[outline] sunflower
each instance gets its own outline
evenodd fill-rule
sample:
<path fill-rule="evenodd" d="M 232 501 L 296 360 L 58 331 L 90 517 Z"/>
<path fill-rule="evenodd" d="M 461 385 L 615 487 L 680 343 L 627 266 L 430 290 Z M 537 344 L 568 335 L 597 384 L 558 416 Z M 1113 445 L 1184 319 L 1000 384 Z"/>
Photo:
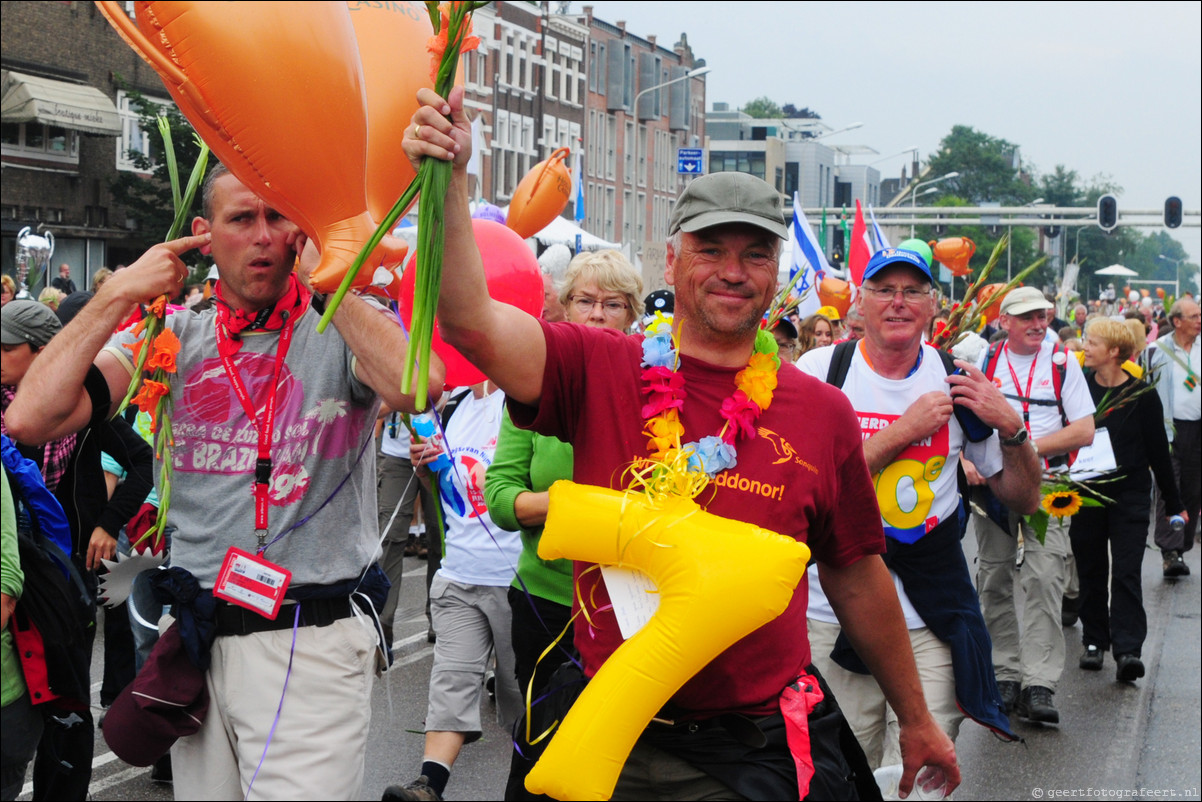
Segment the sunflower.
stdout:
<path fill-rule="evenodd" d="M 1060 490 L 1047 493 L 1042 499 L 1041 506 L 1050 516 L 1063 518 L 1075 515 L 1082 507 L 1082 498 L 1077 492 L 1070 490 Z"/>

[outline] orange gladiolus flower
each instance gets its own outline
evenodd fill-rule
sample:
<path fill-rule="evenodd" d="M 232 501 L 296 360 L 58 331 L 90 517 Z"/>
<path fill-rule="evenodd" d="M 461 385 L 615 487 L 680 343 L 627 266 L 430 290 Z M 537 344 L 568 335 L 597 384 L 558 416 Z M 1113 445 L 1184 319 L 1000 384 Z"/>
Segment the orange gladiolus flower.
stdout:
<path fill-rule="evenodd" d="M 132 398 L 131 403 L 135 404 L 141 411 L 151 415 L 151 432 L 156 432 L 158 427 L 157 412 L 160 399 L 169 394 L 169 387 L 164 383 L 145 379 L 137 394 Z"/>
<path fill-rule="evenodd" d="M 130 343 L 124 343 L 123 347 L 127 349 L 131 352 L 131 357 L 135 367 L 135 369 L 140 359 L 141 353 L 146 343 L 145 337 Z"/>
<path fill-rule="evenodd" d="M 147 306 L 148 314 L 160 318 L 164 317 L 167 300 L 167 295 L 161 295 Z"/>
<path fill-rule="evenodd" d="M 145 369 L 151 371 L 161 369 L 169 373 L 175 373 L 177 369 L 176 362 L 176 357 L 180 350 L 181 344 L 177 336 L 169 329 L 164 329 L 153 341 L 152 350 L 146 362 Z"/>
<path fill-rule="evenodd" d="M 439 3 L 440 23 L 439 31 L 427 41 L 427 50 L 430 54 L 430 73 L 432 82 L 437 83 L 438 72 L 449 43 L 450 19 L 453 4 L 449 2 Z M 463 20 L 461 24 L 461 43 L 459 49 L 460 54 L 476 49 L 480 43 L 479 37 L 471 35 L 472 27 L 470 11 L 463 15 Z"/>

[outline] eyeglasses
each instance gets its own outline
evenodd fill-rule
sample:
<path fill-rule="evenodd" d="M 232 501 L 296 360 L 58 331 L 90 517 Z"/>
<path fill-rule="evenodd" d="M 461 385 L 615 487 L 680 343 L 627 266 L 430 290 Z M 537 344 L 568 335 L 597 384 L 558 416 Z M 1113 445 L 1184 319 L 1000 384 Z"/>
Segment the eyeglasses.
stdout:
<path fill-rule="evenodd" d="M 568 299 L 579 314 L 590 314 L 597 305 L 601 306 L 604 314 L 613 317 L 623 315 L 629 308 L 629 304 L 615 300 L 598 300 L 585 296 L 573 296 Z"/>
<path fill-rule="evenodd" d="M 861 291 L 867 293 L 870 298 L 882 303 L 891 303 L 900 292 L 905 303 L 909 305 L 916 305 L 930 298 L 931 290 L 908 287 L 899 289 L 892 287 L 875 288 L 866 286 L 861 288 Z"/>
<path fill-rule="evenodd" d="M 796 350 L 797 346 L 795 343 L 784 343 L 778 341 L 778 350 L 784 352 L 786 351 L 789 352 Z"/>

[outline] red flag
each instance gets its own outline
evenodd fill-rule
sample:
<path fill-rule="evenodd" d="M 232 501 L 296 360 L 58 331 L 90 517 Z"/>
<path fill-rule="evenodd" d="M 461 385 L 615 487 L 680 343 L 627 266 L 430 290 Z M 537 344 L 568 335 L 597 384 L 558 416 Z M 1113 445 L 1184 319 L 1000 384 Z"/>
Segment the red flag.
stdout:
<path fill-rule="evenodd" d="M 852 283 L 857 286 L 861 284 L 864 271 L 872 255 L 872 250 L 867 238 L 867 231 L 860 201 L 857 198 L 855 215 L 848 257 L 848 265 Z"/>

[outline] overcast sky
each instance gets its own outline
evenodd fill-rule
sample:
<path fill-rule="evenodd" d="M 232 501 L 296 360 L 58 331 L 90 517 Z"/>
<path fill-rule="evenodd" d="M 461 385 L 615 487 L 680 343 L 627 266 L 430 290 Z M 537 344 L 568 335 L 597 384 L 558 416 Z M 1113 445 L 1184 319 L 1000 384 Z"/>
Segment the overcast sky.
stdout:
<path fill-rule="evenodd" d="M 1026 167 L 1048 174 L 1060 163 L 1087 179 L 1104 173 L 1120 186 L 1119 208 L 1161 209 L 1167 196 L 1181 196 L 1188 211 L 1202 207 L 1202 3 L 1014 3 L 616 2 L 592 1 L 595 17 L 613 23 L 624 19 L 631 34 L 654 35 L 669 49 L 684 31 L 696 55 L 714 69 L 707 77 L 707 106 L 725 101 L 735 108 L 758 96 L 815 110 L 834 128 L 863 121 L 860 129 L 831 137 L 831 143 L 870 145 L 883 156 L 917 145 L 924 162 L 955 124 L 964 124 L 1019 145 Z M 1202 238 L 1197 227 L 1174 232 L 1196 264 L 1202 257 Z M 897 175 L 907 155 L 877 164 L 885 176 Z M 572 2 L 571 13 L 580 13 L 584 3 Z M 877 157 L 852 159 L 859 164 Z"/>

